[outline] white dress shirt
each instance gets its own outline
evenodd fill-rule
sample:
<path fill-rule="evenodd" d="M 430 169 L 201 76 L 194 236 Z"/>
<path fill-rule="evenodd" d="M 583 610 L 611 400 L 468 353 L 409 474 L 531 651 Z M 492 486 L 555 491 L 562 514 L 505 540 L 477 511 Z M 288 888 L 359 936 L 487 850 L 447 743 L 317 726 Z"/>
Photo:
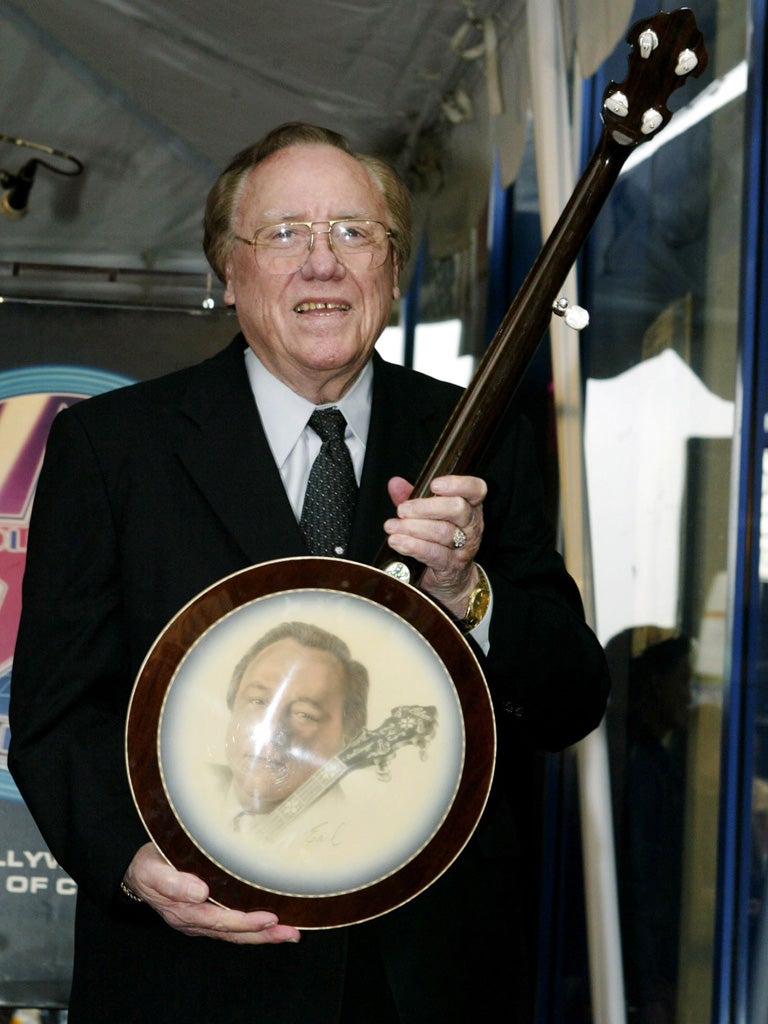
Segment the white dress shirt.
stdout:
<path fill-rule="evenodd" d="M 338 407 L 347 421 L 345 440 L 350 452 L 358 486 L 361 477 L 370 420 L 373 377 L 372 363 L 367 364 L 351 388 L 339 401 L 318 406 L 299 395 L 272 375 L 263 365 L 251 349 L 247 348 L 245 354 L 246 369 L 269 445 L 279 470 L 290 502 L 298 521 L 301 515 L 310 470 L 322 444 L 320 437 L 307 423 L 316 408 Z"/>

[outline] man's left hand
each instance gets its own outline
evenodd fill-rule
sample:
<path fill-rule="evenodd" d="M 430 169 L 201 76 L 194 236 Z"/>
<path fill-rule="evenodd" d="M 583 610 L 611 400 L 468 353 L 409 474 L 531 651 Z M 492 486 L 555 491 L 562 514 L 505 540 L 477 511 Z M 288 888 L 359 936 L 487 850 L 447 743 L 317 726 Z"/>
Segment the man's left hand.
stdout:
<path fill-rule="evenodd" d="M 402 555 L 414 558 L 427 567 L 419 586 L 459 618 L 464 615 L 469 595 L 477 581 L 477 571 L 474 565 L 474 558 L 480 546 L 483 530 L 483 503 L 488 488 L 482 479 L 469 476 L 450 475 L 436 478 L 431 484 L 432 495 L 422 499 L 410 499 L 413 486 L 403 478 L 395 477 L 389 481 L 388 492 L 396 507 L 396 517 L 385 522 L 384 527 L 390 547 Z"/>

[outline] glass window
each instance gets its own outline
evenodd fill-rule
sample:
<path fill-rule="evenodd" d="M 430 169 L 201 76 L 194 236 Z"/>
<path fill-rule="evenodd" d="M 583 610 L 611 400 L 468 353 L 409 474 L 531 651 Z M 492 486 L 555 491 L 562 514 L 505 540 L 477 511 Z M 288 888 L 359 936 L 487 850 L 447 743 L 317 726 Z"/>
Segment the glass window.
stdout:
<path fill-rule="evenodd" d="M 590 240 L 583 290 L 591 312 L 585 409 L 585 450 L 593 556 L 596 629 L 608 652 L 614 686 L 608 718 L 621 916 L 629 1018 L 639 1024 L 710 1021 L 714 964 L 720 756 L 726 650 L 726 599 L 729 578 L 730 494 L 738 338 L 746 25 L 744 0 L 704 0 L 694 12 L 710 53 L 706 73 L 673 95 L 677 114 L 657 148 L 638 149 L 624 168 Z M 606 75 L 620 82 L 625 74 L 626 47 L 620 47 Z"/>

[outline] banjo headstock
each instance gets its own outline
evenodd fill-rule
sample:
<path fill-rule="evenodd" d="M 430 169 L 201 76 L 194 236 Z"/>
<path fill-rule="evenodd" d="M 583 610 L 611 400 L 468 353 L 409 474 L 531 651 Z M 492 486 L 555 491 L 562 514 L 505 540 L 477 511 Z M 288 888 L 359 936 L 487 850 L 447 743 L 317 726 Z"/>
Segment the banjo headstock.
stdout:
<path fill-rule="evenodd" d="M 633 25 L 626 40 L 633 47 L 628 59 L 629 72 L 622 83 L 609 82 L 603 97 L 602 117 L 608 136 L 621 146 L 634 147 L 655 136 L 671 119 L 672 113 L 666 106 L 669 96 L 691 76 L 698 77 L 707 65 L 707 51 L 691 10 L 685 8 L 669 13 L 660 12 Z"/>
<path fill-rule="evenodd" d="M 401 746 L 415 745 L 423 750 L 434 735 L 437 724 L 437 708 L 430 706 L 402 705 L 392 709 L 391 713 L 376 730 L 365 729 L 337 756 L 350 770 L 374 765 L 382 772 Z"/>

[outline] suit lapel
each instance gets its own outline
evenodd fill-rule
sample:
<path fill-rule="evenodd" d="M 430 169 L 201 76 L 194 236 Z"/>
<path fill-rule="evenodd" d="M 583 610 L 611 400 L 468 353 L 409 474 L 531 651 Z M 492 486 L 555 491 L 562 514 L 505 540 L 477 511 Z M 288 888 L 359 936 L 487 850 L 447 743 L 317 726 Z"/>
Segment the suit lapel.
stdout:
<path fill-rule="evenodd" d="M 239 335 L 229 347 L 199 368 L 184 398 L 177 442 L 177 452 L 187 471 L 224 526 L 236 540 L 251 563 L 282 557 L 305 555 L 307 551 L 265 436 L 243 364 L 244 340 Z"/>
<path fill-rule="evenodd" d="M 182 401 L 177 446 L 179 458 L 223 525 L 235 539 L 251 564 L 275 558 L 307 555 L 307 550 L 264 433 L 243 364 L 244 340 L 240 334 L 229 347 L 198 368 Z M 383 522 L 394 510 L 387 492 L 387 482 L 393 474 L 415 481 L 456 401 L 459 391 L 430 382 L 383 360 L 374 353 L 374 380 L 371 418 L 363 472 L 350 541 L 350 558 L 371 565 L 384 540 Z"/>

